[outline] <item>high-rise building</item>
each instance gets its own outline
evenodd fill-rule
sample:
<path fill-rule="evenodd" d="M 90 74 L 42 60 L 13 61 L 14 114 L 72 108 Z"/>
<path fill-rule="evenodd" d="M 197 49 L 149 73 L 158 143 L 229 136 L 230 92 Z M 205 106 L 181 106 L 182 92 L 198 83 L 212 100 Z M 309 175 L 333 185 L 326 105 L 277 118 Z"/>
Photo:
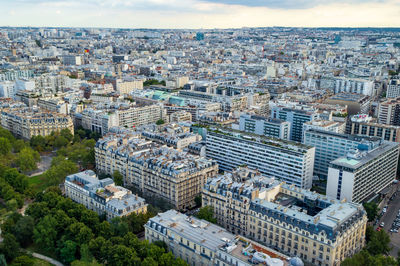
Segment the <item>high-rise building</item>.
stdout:
<path fill-rule="evenodd" d="M 396 98 L 400 97 L 400 80 L 390 80 L 388 85 L 387 88 L 386 98 Z"/>
<path fill-rule="evenodd" d="M 270 177 L 273 177 L 302 188 L 311 188 L 313 172 L 315 148 L 295 142 L 276 139 L 271 139 L 263 136 L 227 129 L 208 129 L 206 139 L 206 156 L 217 161 L 221 170 L 230 171 L 238 166 L 245 165 L 253 169 L 257 169 L 262 173 Z"/>
<path fill-rule="evenodd" d="M 291 132 L 290 140 L 301 142 L 303 137 L 303 126 L 305 122 L 316 120 L 318 118 L 318 114 L 313 110 L 306 110 L 293 108 L 289 108 L 276 106 L 271 109 L 271 117 L 275 119 L 279 119 L 285 121 L 290 122 L 291 127 L 290 134 Z"/>
<path fill-rule="evenodd" d="M 279 119 L 269 118 L 254 115 L 242 114 L 239 120 L 239 127 L 241 131 L 253 133 L 260 135 L 263 135 L 269 137 L 279 138 L 288 140 L 290 137 L 290 123 Z"/>
<path fill-rule="evenodd" d="M 373 197 L 391 184 L 395 180 L 396 176 L 399 154 L 399 143 L 385 142 L 377 148 L 368 151 L 360 152 L 360 151 L 348 153 L 347 156 L 339 158 L 331 162 L 328 171 L 327 195 L 334 198 L 349 200 L 355 202 L 362 202 Z"/>
<path fill-rule="evenodd" d="M 342 134 L 326 131 L 312 129 L 305 131 L 304 137 L 304 144 L 315 147 L 314 175 L 317 175 L 325 179 L 328 175 L 328 171 L 329 163 L 334 160 L 345 155 L 350 151 L 358 149 L 363 150 L 370 150 L 380 145 L 381 141 L 380 138 L 363 136 L 359 136 L 344 134 Z"/>
<path fill-rule="evenodd" d="M 390 99 L 386 101 L 379 104 L 378 111 L 378 123 L 383 124 L 387 124 L 391 125 L 400 126 L 400 98 L 395 98 L 397 99 Z"/>

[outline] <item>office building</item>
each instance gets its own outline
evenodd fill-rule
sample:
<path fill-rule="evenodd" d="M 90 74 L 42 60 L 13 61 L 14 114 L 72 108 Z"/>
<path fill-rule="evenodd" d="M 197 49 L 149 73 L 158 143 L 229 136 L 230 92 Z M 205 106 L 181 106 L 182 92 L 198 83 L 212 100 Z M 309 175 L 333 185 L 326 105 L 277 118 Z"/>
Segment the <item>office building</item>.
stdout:
<path fill-rule="evenodd" d="M 271 117 L 275 119 L 279 119 L 285 121 L 290 122 L 291 129 L 290 130 L 290 139 L 294 141 L 301 142 L 303 137 L 303 127 L 304 123 L 318 119 L 318 114 L 314 110 L 310 109 L 308 110 L 292 108 L 288 108 L 280 106 L 276 106 L 271 109 Z"/>
<path fill-rule="evenodd" d="M 217 161 L 221 170 L 230 171 L 239 166 L 246 165 L 253 169 L 257 169 L 262 173 L 270 177 L 273 177 L 302 188 L 311 188 L 313 172 L 315 147 L 313 147 L 294 142 L 277 139 L 271 139 L 263 136 L 227 129 L 208 129 L 206 139 L 206 156 Z"/>
<path fill-rule="evenodd" d="M 197 265 L 202 266 L 215 265 L 219 266 L 228 265 L 239 265 L 243 266 L 258 265 L 271 265 L 288 266 L 289 257 L 253 241 L 242 236 L 236 236 L 228 232 L 222 228 L 209 222 L 192 217 L 187 216 L 174 210 L 170 210 L 149 219 L 145 226 L 145 237 L 149 242 L 162 241 L 166 243 L 170 250 L 176 257 L 180 257 L 190 265 Z"/>
<path fill-rule="evenodd" d="M 396 175 L 399 155 L 399 143 L 385 142 L 377 148 L 367 151 L 362 151 L 350 152 L 345 156 L 337 159 L 331 162 L 328 171 L 327 194 L 328 196 L 339 199 L 344 199 L 355 202 L 362 202 L 371 198 L 387 187 L 396 179 Z"/>
<path fill-rule="evenodd" d="M 396 126 L 376 123 L 376 119 L 373 118 L 367 115 L 354 115 L 348 119 L 346 127 L 346 132 L 347 134 L 368 136 L 377 137 L 387 141 L 400 142 L 400 126 Z"/>
<path fill-rule="evenodd" d="M 311 129 L 304 132 L 304 144 L 315 147 L 314 175 L 317 175 L 322 178 L 327 178 L 329 163 L 334 160 L 345 155 L 350 151 L 358 149 L 363 150 L 370 150 L 380 145 L 381 141 L 380 138 L 364 136 L 359 136 L 351 135 Z"/>
<path fill-rule="evenodd" d="M 260 116 L 245 114 L 241 114 L 239 121 L 239 127 L 241 131 L 253 133 L 260 135 L 263 135 L 269 137 L 279 138 L 288 140 L 291 136 L 290 131 L 290 123 L 279 119 L 269 118 L 264 117 Z"/>
<path fill-rule="evenodd" d="M 134 213 L 137 214 L 147 212 L 147 205 L 144 199 L 134 195 L 132 195 L 131 191 L 122 187 L 115 185 L 112 179 L 108 178 L 99 180 L 94 172 L 90 170 L 89 170 L 67 176 L 64 183 L 65 191 L 65 195 L 74 201 L 83 205 L 87 208 L 96 212 L 100 215 L 105 214 L 107 219 L 109 222 L 112 218 L 127 216 Z"/>

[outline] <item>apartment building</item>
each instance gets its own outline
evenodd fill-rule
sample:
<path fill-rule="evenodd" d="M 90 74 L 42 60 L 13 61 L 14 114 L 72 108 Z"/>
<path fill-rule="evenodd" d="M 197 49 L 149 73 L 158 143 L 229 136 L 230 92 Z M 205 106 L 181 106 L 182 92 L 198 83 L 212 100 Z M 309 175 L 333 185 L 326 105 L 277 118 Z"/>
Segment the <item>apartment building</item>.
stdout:
<path fill-rule="evenodd" d="M 380 138 L 374 137 L 343 134 L 320 130 L 311 129 L 304 132 L 304 144 L 315 147 L 314 175 L 324 178 L 327 178 L 328 174 L 328 170 L 330 162 L 338 158 L 346 155 L 350 151 L 359 149 L 360 150 L 370 150 L 382 144 Z"/>
<path fill-rule="evenodd" d="M 90 108 L 85 109 L 80 115 L 75 115 L 82 127 L 104 135 L 108 132 L 111 127 L 120 126 L 120 127 L 133 128 L 154 123 L 161 119 L 166 119 L 166 114 L 161 105 L 155 104 L 145 105 L 147 104 L 139 104 L 141 105 L 127 106 L 122 106 L 117 109 L 100 109 L 98 110 Z"/>
<path fill-rule="evenodd" d="M 360 79 L 352 78 L 337 78 L 333 81 L 335 82 L 334 87 L 334 92 L 335 94 L 343 92 L 362 94 L 364 95 L 373 96 L 374 90 L 374 82 L 369 80 Z"/>
<path fill-rule="evenodd" d="M 46 98 L 42 97 L 38 99 L 37 104 L 41 109 L 46 110 L 51 112 L 55 112 L 67 115 L 69 112 L 68 103 L 61 99 L 56 97 L 50 97 Z"/>
<path fill-rule="evenodd" d="M 183 110 L 184 111 L 178 111 L 173 113 L 168 117 L 170 117 L 170 121 L 171 123 L 188 122 L 192 122 L 192 114 L 188 112 Z"/>
<path fill-rule="evenodd" d="M 143 80 L 123 80 L 117 79 L 115 82 L 115 90 L 121 94 L 129 94 L 132 92 L 136 90 L 142 90 L 143 88 Z"/>
<path fill-rule="evenodd" d="M 330 163 L 328 172 L 327 195 L 334 198 L 349 200 L 355 202 L 362 202 L 369 199 L 379 193 L 391 184 L 396 178 L 399 154 L 399 144 L 391 142 L 383 142 L 381 145 L 374 149 L 362 152 L 358 151 L 349 153 L 345 156 L 337 159 Z"/>
<path fill-rule="evenodd" d="M 310 122 L 305 122 L 303 126 L 303 143 L 304 141 L 304 132 L 311 129 L 326 131 L 338 133 L 345 133 L 346 126 L 346 122 L 338 122 L 329 120 L 325 120 L 317 119 L 318 120 L 308 121 Z"/>
<path fill-rule="evenodd" d="M 309 108 L 307 109 L 288 108 L 280 106 L 276 106 L 271 109 L 271 117 L 275 119 L 279 119 L 285 121 L 290 122 L 290 140 L 301 142 L 303 137 L 303 127 L 304 123 L 318 119 L 318 113 L 315 112 L 315 110 Z"/>
<path fill-rule="evenodd" d="M 169 132 L 165 133 L 164 132 L 160 132 L 143 131 L 142 136 L 146 138 L 162 144 L 164 144 L 168 146 L 173 147 L 176 149 L 183 149 L 187 147 L 192 143 L 196 142 L 201 141 L 202 137 L 200 135 L 188 132 L 174 134 Z"/>
<path fill-rule="evenodd" d="M 134 195 L 132 195 L 131 191 L 122 187 L 115 185 L 112 179 L 108 178 L 99 180 L 94 172 L 90 170 L 89 170 L 67 176 L 64 183 L 66 196 L 74 201 L 83 205 L 87 208 L 96 212 L 100 215 L 106 214 L 107 220 L 110 220 L 116 217 L 120 217 L 127 216 L 133 213 L 138 214 L 147 212 L 147 205 L 144 199 Z"/>
<path fill-rule="evenodd" d="M 390 80 L 387 86 L 387 89 L 386 98 L 396 98 L 400 97 L 400 80 Z"/>
<path fill-rule="evenodd" d="M 215 161 L 163 146 L 161 147 L 150 141 L 146 140 L 139 135 L 127 133 L 123 134 L 116 134 L 110 133 L 97 142 L 95 148 L 96 167 L 99 171 L 111 174 L 117 169 L 124 177 L 124 185 L 135 187 L 144 193 L 156 195 L 164 199 L 173 205 L 176 209 L 185 210 L 195 205 L 194 198 L 200 194 L 203 186 L 208 178 L 217 176 L 218 166 Z"/>
<path fill-rule="evenodd" d="M 340 93 L 333 96 L 332 96 L 325 101 L 325 103 L 332 104 L 336 104 L 344 106 L 347 106 L 348 114 L 351 115 L 360 114 L 364 114 L 369 113 L 371 105 L 371 100 L 369 96 L 361 94 L 351 93 Z"/>
<path fill-rule="evenodd" d="M 239 129 L 242 131 L 253 133 L 260 135 L 264 135 L 264 136 L 284 139 L 288 140 L 291 136 L 290 131 L 291 127 L 290 123 L 279 119 L 269 118 L 264 117 L 260 116 L 245 114 L 241 114 L 239 121 Z"/>
<path fill-rule="evenodd" d="M 187 216 L 174 210 L 169 210 L 150 219 L 145 225 L 145 237 L 149 242 L 162 241 L 166 243 L 171 251 L 176 257 L 180 257 L 190 265 L 206 266 L 211 265 L 221 266 L 226 265 L 239 265 L 243 266 L 258 265 L 276 265 L 289 266 L 288 262 L 290 258 L 280 253 L 248 239 L 242 236 L 236 236 L 228 232 L 222 228 L 209 222 L 192 217 Z"/>
<path fill-rule="evenodd" d="M 373 118 L 367 115 L 354 115 L 347 121 L 346 130 L 346 134 L 362 135 L 382 138 L 383 140 L 396 142 L 400 142 L 400 126 L 396 126 L 376 123 L 376 119 Z"/>
<path fill-rule="evenodd" d="M 106 135 L 97 141 L 95 147 L 95 155 L 96 167 L 98 171 L 110 174 L 114 174 L 114 171 L 119 171 L 125 178 L 128 174 L 128 163 L 129 156 L 136 154 L 140 154 L 148 151 L 156 146 L 153 142 L 142 138 L 141 133 L 128 132 L 116 133 L 110 132 Z"/>
<path fill-rule="evenodd" d="M 29 140 L 33 136 L 39 136 L 37 135 L 45 136 L 49 135 L 53 132 L 58 132 L 64 129 L 69 129 L 72 134 L 74 134 L 74 126 L 71 117 L 62 114 L 50 112 L 44 112 L 36 109 L 28 108 L 15 108 L 7 109 L 8 108 L 1 110 L 1 126 L 11 132 L 15 135 L 22 138 Z"/>
<path fill-rule="evenodd" d="M 242 167 L 237 169 L 232 173 L 226 173 L 215 178 L 209 179 L 203 188 L 202 199 L 203 206 L 209 206 L 213 207 L 214 213 L 217 223 L 232 233 L 246 236 L 249 234 L 248 227 L 248 219 L 250 204 L 251 201 L 260 197 L 264 198 L 265 193 L 269 188 L 278 189 L 278 185 L 282 182 L 280 181 L 265 177 L 258 172 L 247 168 Z"/>
<path fill-rule="evenodd" d="M 218 172 L 218 166 L 215 161 L 166 147 L 161 147 L 147 152 L 133 155 L 128 157 L 128 169 L 125 184 L 138 187 L 144 193 L 157 195 L 172 204 L 177 210 L 186 210 L 195 206 L 195 197 L 201 194 L 202 189 L 208 178 L 215 177 Z"/>
<path fill-rule="evenodd" d="M 387 124 L 391 125 L 400 126 L 400 98 L 396 98 L 394 99 L 390 99 L 386 101 L 379 103 L 378 112 L 378 123 L 383 124 Z"/>
<path fill-rule="evenodd" d="M 203 191 L 203 206 L 212 206 L 219 225 L 234 233 L 240 232 L 247 237 L 292 257 L 299 257 L 304 260 L 315 265 L 339 265 L 341 261 L 361 250 L 365 243 L 365 232 L 367 220 L 366 213 L 361 205 L 349 202 L 337 200 L 290 185 L 260 176 L 255 176 L 243 182 L 235 182 L 230 175 L 221 176 L 208 181 Z"/>
<path fill-rule="evenodd" d="M 246 165 L 251 168 L 256 169 L 269 177 L 273 177 L 302 188 L 311 188 L 313 173 L 315 148 L 295 142 L 278 139 L 272 139 L 262 136 L 229 129 L 216 129 L 207 129 L 206 144 L 206 156 L 217 161 L 221 170 L 230 171 L 235 168 L 242 165 Z"/>

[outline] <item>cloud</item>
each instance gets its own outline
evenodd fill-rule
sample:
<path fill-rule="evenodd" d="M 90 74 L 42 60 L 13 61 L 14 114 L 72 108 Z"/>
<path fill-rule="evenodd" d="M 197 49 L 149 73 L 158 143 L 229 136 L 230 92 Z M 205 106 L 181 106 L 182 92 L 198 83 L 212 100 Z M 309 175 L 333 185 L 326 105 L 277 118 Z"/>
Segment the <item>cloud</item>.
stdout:
<path fill-rule="evenodd" d="M 231 5 L 238 5 L 252 7 L 265 7 L 277 9 L 306 9 L 321 6 L 340 3 L 347 4 L 351 4 L 374 3 L 382 3 L 386 1 L 382 0 L 249 0 L 202 0 L 202 1 L 222 4 Z"/>
<path fill-rule="evenodd" d="M 353 26 L 360 27 L 389 26 L 393 27 L 400 26 L 400 9 L 399 0 L 388 0 L 384 1 L 372 0 L 340 0 L 336 1 L 320 0 L 255 0 L 251 1 L 237 0 L 12 0 L 14 1 L 0 0 L 0 9 L 3 13 L 0 17 L 0 25 L 21 26 L 110 27 L 143 28 L 223 28 L 264 26 L 298 26 L 302 27 L 335 26 Z"/>

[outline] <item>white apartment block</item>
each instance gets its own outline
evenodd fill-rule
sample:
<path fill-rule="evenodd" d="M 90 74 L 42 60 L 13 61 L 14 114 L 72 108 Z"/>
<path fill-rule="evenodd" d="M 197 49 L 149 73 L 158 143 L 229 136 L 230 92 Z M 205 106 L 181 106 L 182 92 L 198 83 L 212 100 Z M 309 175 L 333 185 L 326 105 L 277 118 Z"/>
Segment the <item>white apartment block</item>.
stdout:
<path fill-rule="evenodd" d="M 330 164 L 328 172 L 327 192 L 327 196 L 341 200 L 344 199 L 355 202 L 362 202 L 371 198 L 387 187 L 395 180 L 397 169 L 399 153 L 399 143 L 386 142 L 378 147 L 368 152 L 359 152 L 349 153 L 346 157 L 342 157 L 335 160 Z"/>
<path fill-rule="evenodd" d="M 246 165 L 250 168 L 257 169 L 262 173 L 266 175 L 306 189 L 311 188 L 312 184 L 315 148 L 299 143 L 277 139 L 271 139 L 263 136 L 226 129 L 208 129 L 206 139 L 206 156 L 217 161 L 221 170 L 230 171 L 235 168 L 242 165 Z"/>
<path fill-rule="evenodd" d="M 374 90 L 374 82 L 369 80 L 358 79 L 348 78 L 339 78 L 335 79 L 335 81 L 334 94 L 344 92 L 362 94 L 364 95 L 373 96 Z"/>
<path fill-rule="evenodd" d="M 290 123 L 279 119 L 269 118 L 258 116 L 246 114 L 241 114 L 239 121 L 239 130 L 265 136 L 289 140 L 291 135 L 290 131 L 291 127 Z"/>

